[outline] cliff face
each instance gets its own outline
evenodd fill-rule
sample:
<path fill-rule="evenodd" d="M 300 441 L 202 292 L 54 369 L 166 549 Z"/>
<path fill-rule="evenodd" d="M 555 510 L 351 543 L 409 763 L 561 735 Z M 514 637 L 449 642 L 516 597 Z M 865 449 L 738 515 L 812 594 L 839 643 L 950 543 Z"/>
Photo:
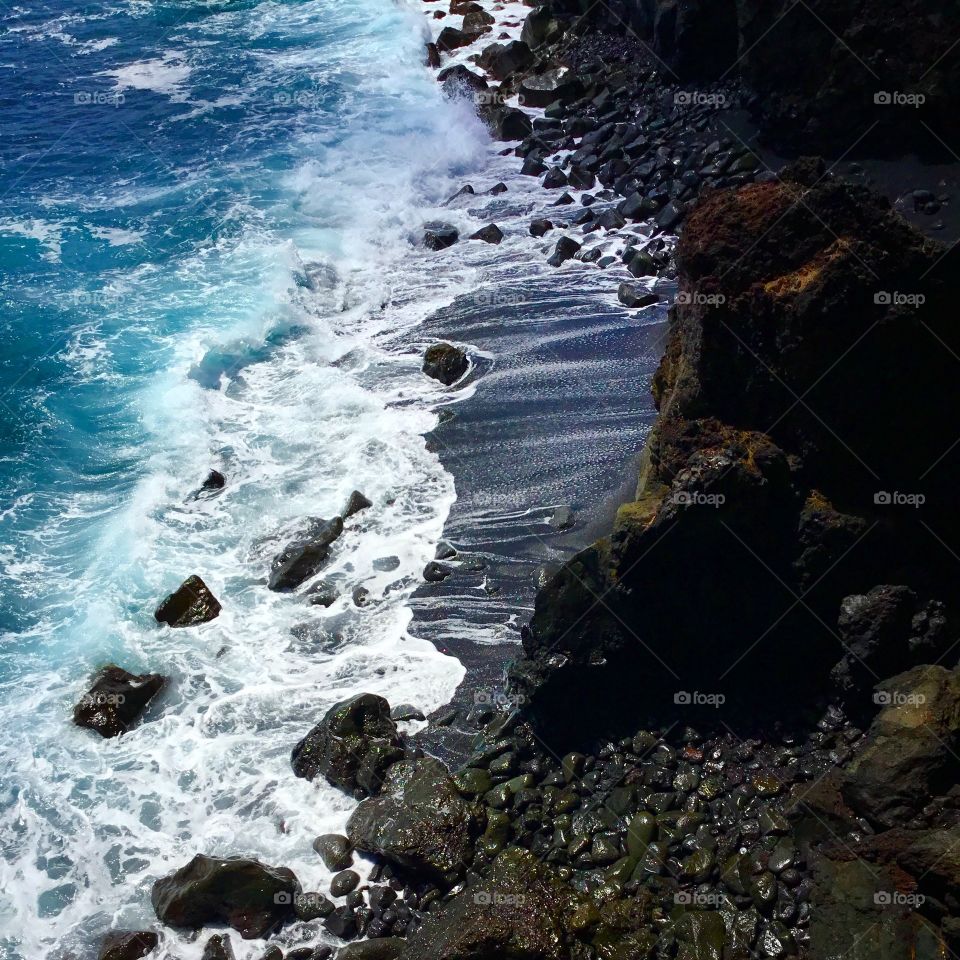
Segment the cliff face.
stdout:
<path fill-rule="evenodd" d="M 862 0 L 628 0 L 593 5 L 585 0 L 549 0 L 549 8 L 562 17 L 582 17 L 585 27 L 620 35 L 629 30 L 647 43 L 664 75 L 683 84 L 740 78 L 755 95 L 754 109 L 769 140 L 787 150 L 845 152 L 855 146 L 896 154 L 910 149 L 948 153 L 956 149 L 960 123 L 954 105 L 960 92 L 960 53 L 953 48 L 960 36 L 960 21 L 933 0 L 868 3 Z"/>
<path fill-rule="evenodd" d="M 692 212 L 676 254 L 680 283 L 667 349 L 653 384 L 659 415 L 645 451 L 637 499 L 621 508 L 611 536 L 580 553 L 541 591 L 514 678 L 530 699 L 532 710 L 558 738 L 587 734 L 583 715 L 569 704 L 603 703 L 603 721 L 638 720 L 678 693 L 704 691 L 742 699 L 747 714 L 768 701 L 783 710 L 819 694 L 842 693 L 852 709 L 863 704 L 867 686 L 921 659 L 931 661 L 949 645 L 947 624 L 960 537 L 954 487 L 960 452 L 950 421 L 960 399 L 960 337 L 955 320 L 960 284 L 946 249 L 922 237 L 865 189 L 832 182 L 815 163 L 802 162 L 780 181 L 713 193 Z M 851 603 L 897 586 L 896 617 L 906 620 L 885 639 L 850 623 Z M 874 618 L 885 625 L 894 614 L 879 610 Z"/>

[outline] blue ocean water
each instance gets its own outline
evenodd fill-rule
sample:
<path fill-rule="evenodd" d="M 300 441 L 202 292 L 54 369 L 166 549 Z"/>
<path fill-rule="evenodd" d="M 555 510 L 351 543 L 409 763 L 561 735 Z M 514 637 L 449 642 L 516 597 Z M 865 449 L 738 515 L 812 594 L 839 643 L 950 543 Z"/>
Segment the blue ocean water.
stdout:
<path fill-rule="evenodd" d="M 388 0 L 267 0 L 89 3 L 59 0 L 4 8 L 0 16 L 0 608 L 0 958 L 85 957 L 108 927 L 150 925 L 149 884 L 198 852 L 252 855 L 294 867 L 307 889 L 319 889 L 325 874 L 309 847 L 313 835 L 341 825 L 351 803 L 334 791 L 289 776 L 289 750 L 330 703 L 375 681 L 378 692 L 429 709 L 445 701 L 461 675 L 460 666 L 409 635 L 406 598 L 437 541 L 455 489 L 426 442 L 438 388 L 420 376 L 416 325 L 432 308 L 472 282 L 468 271 L 420 267 L 410 236 L 464 177 L 483 169 L 492 152 L 485 133 L 466 105 L 445 99 L 422 61 L 425 20 L 417 8 Z M 358 486 L 376 507 L 350 524 L 330 571 L 346 598 L 328 611 L 264 589 L 269 559 L 305 516 L 333 516 Z M 107 742 L 70 724 L 71 709 L 95 668 L 110 661 L 172 677 L 146 722 L 125 737 Z M 151 616 L 157 601 L 191 573 L 201 574 L 225 605 L 221 618 L 199 629 L 161 630 Z M 229 478 L 220 497 L 196 501 L 191 494 L 214 466 Z M 202 945 L 169 932 L 162 956 L 199 957 Z M 377 601 L 360 612 L 348 600 L 359 584 Z M 236 944 L 240 959 L 262 953 L 262 945 Z M 372 562 L 387 555 L 401 562 L 388 573 Z"/>

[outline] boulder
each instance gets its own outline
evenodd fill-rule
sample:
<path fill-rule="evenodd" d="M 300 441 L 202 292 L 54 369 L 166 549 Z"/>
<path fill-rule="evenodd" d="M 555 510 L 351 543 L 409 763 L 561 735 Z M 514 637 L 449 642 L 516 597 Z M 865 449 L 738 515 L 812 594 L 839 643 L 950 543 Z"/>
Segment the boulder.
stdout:
<path fill-rule="evenodd" d="M 424 355 L 423 372 L 428 376 L 439 381 L 449 387 L 462 378 L 469 368 L 469 362 L 466 352 L 460 348 L 448 343 L 442 342 L 429 346 Z"/>
<path fill-rule="evenodd" d="M 403 757 L 403 748 L 395 723 L 389 716 L 390 708 L 386 699 L 366 692 L 335 704 L 324 717 L 295 747 L 292 754 L 292 766 L 297 776 L 312 780 L 319 774 L 333 785 L 357 798 L 379 794 L 388 768 Z"/>
<path fill-rule="evenodd" d="M 300 888 L 295 876 L 289 869 L 268 866 L 256 860 L 236 857 L 216 859 L 199 853 L 187 864 L 172 874 L 157 881 L 152 888 L 151 900 L 157 916 L 164 925 L 195 930 L 211 924 L 226 924 L 239 932 L 244 939 L 261 938 L 293 917 L 293 898 Z"/>
<path fill-rule="evenodd" d="M 659 296 L 649 292 L 643 288 L 633 284 L 627 283 L 621 283 L 618 288 L 618 300 L 628 308 L 639 308 L 648 306 L 653 304 L 659 302 Z"/>
<path fill-rule="evenodd" d="M 569 886 L 558 879 L 551 869 L 526 850 L 510 847 L 499 854 L 484 878 L 478 879 L 426 916 L 422 927 L 408 939 L 401 957 L 405 960 L 485 960 L 564 960 L 582 954 L 573 952 L 583 931 L 582 917 L 588 911 L 579 895 Z"/>
<path fill-rule="evenodd" d="M 105 738 L 118 736 L 128 731 L 140 717 L 153 697 L 160 691 L 166 682 L 166 678 L 158 674 L 134 675 L 113 664 L 106 666 L 95 675 L 91 686 L 74 708 L 73 721 L 76 725 L 92 729 Z"/>
<path fill-rule="evenodd" d="M 222 608 L 220 603 L 199 576 L 193 575 L 185 580 L 177 590 L 167 596 L 156 609 L 154 616 L 157 621 L 173 627 L 183 627 L 209 622 L 218 616 Z"/>
<path fill-rule="evenodd" d="M 355 490 L 351 493 L 342 515 L 344 520 L 372 506 L 372 502 L 363 494 L 359 491 Z"/>
<path fill-rule="evenodd" d="M 423 721 L 427 718 L 420 709 L 411 704 L 399 704 L 391 709 L 390 717 L 397 722 L 417 720 L 418 721 Z"/>
<path fill-rule="evenodd" d="M 441 70 L 437 77 L 438 81 L 442 83 L 447 92 L 463 91 L 470 93 L 487 89 L 488 85 L 485 79 L 462 64 L 458 64 Z"/>
<path fill-rule="evenodd" d="M 572 258 L 581 250 L 581 245 L 570 237 L 562 236 L 557 242 L 554 252 L 548 260 L 548 262 L 551 266 L 558 267 L 567 260 Z"/>
<path fill-rule="evenodd" d="M 425 45 L 425 65 L 432 69 L 439 69 L 442 63 L 439 49 L 435 43 L 430 42 Z"/>
<path fill-rule="evenodd" d="M 490 31 L 490 25 L 495 22 L 494 17 L 482 9 L 476 11 L 472 11 L 464 15 L 462 27 L 464 33 L 473 34 L 477 36 L 486 33 Z"/>
<path fill-rule="evenodd" d="M 489 73 L 495 80 L 500 81 L 506 80 L 511 74 L 527 68 L 533 63 L 534 57 L 528 45 L 521 41 L 507 41 L 509 42 L 491 44 L 480 53 L 479 65 Z"/>
<path fill-rule="evenodd" d="M 562 35 L 562 28 L 559 22 L 555 19 L 549 5 L 542 5 L 536 7 L 525 19 L 520 38 L 532 51 Z"/>
<path fill-rule="evenodd" d="M 426 582 L 434 583 L 441 582 L 449 577 L 453 571 L 450 566 L 436 561 L 430 561 L 425 568 L 423 572 L 423 577 Z"/>
<path fill-rule="evenodd" d="M 530 235 L 536 237 L 542 237 L 548 232 L 553 229 L 553 223 L 547 219 L 535 219 L 531 221 L 529 229 Z"/>
<path fill-rule="evenodd" d="M 316 519 L 311 521 L 303 537 L 289 544 L 273 561 L 267 587 L 272 591 L 287 592 L 295 589 L 318 572 L 329 558 L 330 546 L 343 532 L 343 519 L 338 516 L 330 520 Z"/>
<path fill-rule="evenodd" d="M 543 187 L 547 189 L 559 189 L 568 185 L 568 181 L 567 177 L 561 169 L 557 166 L 549 168 L 542 182 Z"/>
<path fill-rule="evenodd" d="M 529 116 L 523 111 L 516 108 L 492 104 L 482 104 L 479 112 L 495 139 L 505 141 L 519 141 L 530 135 L 532 131 L 532 123 Z"/>
<path fill-rule="evenodd" d="M 343 946 L 337 954 L 336 960 L 396 960 L 402 953 L 405 943 L 405 939 L 400 937 L 379 937 L 379 938 L 356 942 Z"/>
<path fill-rule="evenodd" d="M 236 960 L 231 941 L 228 935 L 222 934 L 216 934 L 208 939 L 205 945 L 201 956 L 201 960 Z"/>
<path fill-rule="evenodd" d="M 390 770 L 380 796 L 363 801 L 352 814 L 347 827 L 348 836 L 356 849 L 380 856 L 415 875 L 448 885 L 452 884 L 462 875 L 472 858 L 474 839 L 482 828 L 481 813 L 461 797 L 443 764 L 430 757 L 395 764 Z"/>
<path fill-rule="evenodd" d="M 455 227 L 449 224 L 437 222 L 425 223 L 422 242 L 424 246 L 430 250 L 437 251 L 447 248 L 455 244 L 459 238 L 459 234 Z"/>
<path fill-rule="evenodd" d="M 498 245 L 503 239 L 503 233 L 496 224 L 489 224 L 472 234 L 469 239 L 478 240 L 491 244 Z"/>
<path fill-rule="evenodd" d="M 346 869 L 352 865 L 353 859 L 353 848 L 348 838 L 338 834 L 325 834 L 316 838 L 313 844 L 313 848 L 320 856 L 329 871 L 338 871 Z"/>
<path fill-rule="evenodd" d="M 198 498 L 207 498 L 215 496 L 226 486 L 226 478 L 222 472 L 212 468 L 203 482 L 197 495 Z"/>
<path fill-rule="evenodd" d="M 877 827 L 891 827 L 907 822 L 924 808 L 933 796 L 944 793 L 960 779 L 960 761 L 956 758 L 960 745 L 960 674 L 938 666 L 918 666 L 877 686 L 878 700 L 885 705 L 870 727 L 865 743 L 846 769 L 842 789 L 843 797 L 854 810 Z"/>
<path fill-rule="evenodd" d="M 557 68 L 543 73 L 527 75 L 521 80 L 519 88 L 519 100 L 522 105 L 537 108 L 546 107 L 556 102 L 569 103 L 583 95 L 583 84 L 572 70 L 565 68 Z"/>
<path fill-rule="evenodd" d="M 833 670 L 833 677 L 839 688 L 849 696 L 871 690 L 876 677 L 887 677 L 906 670 L 918 661 L 937 662 L 953 644 L 945 612 L 945 604 L 933 600 L 921 602 L 915 592 L 905 585 L 883 585 L 872 588 L 868 593 L 851 595 L 843 599 L 837 626 L 845 654 Z"/>
<path fill-rule="evenodd" d="M 101 944 L 97 960 L 138 960 L 149 955 L 158 946 L 159 940 L 158 935 L 152 931 L 113 930 L 106 934 Z"/>
<path fill-rule="evenodd" d="M 449 53 L 472 43 L 478 38 L 479 34 L 448 26 L 443 29 L 437 38 L 436 45 L 440 53 Z"/>

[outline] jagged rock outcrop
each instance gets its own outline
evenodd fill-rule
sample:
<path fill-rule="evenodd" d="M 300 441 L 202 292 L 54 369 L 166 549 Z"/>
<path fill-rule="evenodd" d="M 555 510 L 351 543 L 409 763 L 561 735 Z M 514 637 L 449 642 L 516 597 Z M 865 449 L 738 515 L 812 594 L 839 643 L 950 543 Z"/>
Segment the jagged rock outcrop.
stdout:
<path fill-rule="evenodd" d="M 82 697 L 74 709 L 73 720 L 76 725 L 92 729 L 105 738 L 117 736 L 127 732 L 137 721 L 153 698 L 166 683 L 166 678 L 158 674 L 134 675 L 115 665 L 111 664 L 101 669 L 93 679 L 91 687 Z"/>
<path fill-rule="evenodd" d="M 960 333 L 953 319 L 960 283 L 947 249 L 915 232 L 874 193 L 830 180 L 816 162 L 800 162 L 782 180 L 712 193 L 692 212 L 677 250 L 679 286 L 667 347 L 652 386 L 659 414 L 644 453 L 637 499 L 621 508 L 611 536 L 577 555 L 541 592 L 513 677 L 551 734 L 586 732 L 585 715 L 637 719 L 638 702 L 652 710 L 657 691 L 713 691 L 749 695 L 752 710 L 766 699 L 782 710 L 825 687 L 831 671 L 843 679 L 849 700 L 867 696 L 881 676 L 849 669 L 837 625 L 845 597 L 869 594 L 877 584 L 899 584 L 916 595 L 917 634 L 941 650 L 953 575 L 951 552 L 960 550 L 960 520 L 953 503 L 960 452 L 931 411 L 957 409 L 960 391 L 954 354 L 960 351 Z M 895 660 L 900 669 L 923 660 L 922 643 L 912 652 L 909 634 Z M 851 627 L 848 600 L 844 629 Z"/>

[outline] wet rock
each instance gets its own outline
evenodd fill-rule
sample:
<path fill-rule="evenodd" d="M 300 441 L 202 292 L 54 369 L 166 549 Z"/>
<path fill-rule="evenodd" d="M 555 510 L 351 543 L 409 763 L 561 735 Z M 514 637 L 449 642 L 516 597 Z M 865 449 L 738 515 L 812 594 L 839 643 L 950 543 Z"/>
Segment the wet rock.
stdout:
<path fill-rule="evenodd" d="M 382 937 L 375 939 L 367 940 L 345 945 L 337 954 L 337 960 L 395 960 L 401 955 L 406 941 L 400 937 Z"/>
<path fill-rule="evenodd" d="M 74 708 L 73 721 L 76 725 L 92 729 L 105 738 L 118 736 L 126 732 L 135 724 L 151 700 L 164 686 L 166 678 L 157 674 L 133 675 L 115 665 L 107 665 L 95 675 L 91 686 Z"/>
<path fill-rule="evenodd" d="M 228 935 L 217 934 L 209 938 L 204 947 L 201 960 L 234 960 L 235 956 L 230 939 Z"/>
<path fill-rule="evenodd" d="M 297 893 L 294 898 L 294 911 L 298 920 L 308 922 L 329 916 L 335 908 L 333 902 L 319 892 Z"/>
<path fill-rule="evenodd" d="M 201 486 L 198 496 L 202 497 L 207 496 L 213 496 L 225 487 L 226 483 L 226 478 L 223 473 L 213 468 L 208 474 Z"/>
<path fill-rule="evenodd" d="M 359 876 L 354 870 L 343 870 L 335 875 L 331 880 L 330 887 L 330 892 L 333 897 L 341 897 L 345 896 L 356 888 L 361 880 Z"/>
<path fill-rule="evenodd" d="M 569 205 L 574 203 L 574 199 L 566 190 L 557 200 L 553 202 L 552 206 L 562 206 Z"/>
<path fill-rule="evenodd" d="M 465 351 L 448 343 L 438 343 L 430 346 L 426 351 L 424 357 L 423 372 L 428 376 L 439 381 L 447 386 L 451 386 L 465 374 L 469 367 L 469 361 Z"/>
<path fill-rule="evenodd" d="M 344 509 L 342 516 L 346 519 L 372 506 L 372 502 L 363 494 L 355 489 L 351 494 Z"/>
<path fill-rule="evenodd" d="M 527 851 L 511 848 L 500 853 L 486 876 L 427 915 L 421 929 L 408 940 L 401 957 L 405 960 L 462 960 L 499 957 L 523 960 L 566 960 L 577 938 L 576 931 L 586 908 L 572 888 L 560 881 L 552 870 Z"/>
<path fill-rule="evenodd" d="M 676 934 L 679 945 L 677 960 L 722 960 L 726 938 L 726 931 L 722 916 L 717 911 L 686 911 L 676 923 Z"/>
<path fill-rule="evenodd" d="M 423 578 L 426 582 L 435 583 L 441 582 L 448 578 L 454 571 L 450 566 L 434 561 L 428 563 L 423 572 Z"/>
<path fill-rule="evenodd" d="M 395 722 L 389 716 L 390 708 L 386 700 L 373 694 L 360 694 L 332 706 L 321 722 L 293 749 L 292 764 L 297 776 L 311 780 L 322 774 L 328 782 L 355 796 L 374 795 L 379 792 L 388 768 L 404 756 Z"/>
<path fill-rule="evenodd" d="M 157 621 L 173 627 L 185 627 L 209 622 L 218 616 L 222 608 L 219 602 L 199 576 L 193 575 L 185 580 L 177 590 L 167 596 L 156 609 L 154 616 Z"/>
<path fill-rule="evenodd" d="M 566 261 L 574 257 L 581 250 L 581 245 L 571 238 L 563 236 L 557 242 L 554 252 L 548 260 L 549 264 L 554 267 L 558 267 Z"/>
<path fill-rule="evenodd" d="M 542 182 L 542 186 L 547 189 L 559 189 L 568 185 L 567 177 L 559 167 L 555 166 L 549 169 Z"/>
<path fill-rule="evenodd" d="M 533 219 L 530 224 L 529 231 L 531 236 L 540 237 L 544 235 L 548 232 L 553 229 L 553 223 L 547 219 Z"/>
<path fill-rule="evenodd" d="M 445 89 L 460 90 L 468 93 L 487 89 L 488 85 L 486 80 L 481 76 L 470 70 L 466 66 L 459 64 L 443 69 L 438 75 L 437 80 L 444 84 Z"/>
<path fill-rule="evenodd" d="M 400 704 L 391 709 L 390 718 L 398 722 L 409 721 L 424 721 L 426 718 L 422 711 L 410 704 Z"/>
<path fill-rule="evenodd" d="M 561 506 L 556 508 L 549 522 L 554 529 L 561 531 L 569 529 L 575 524 L 575 515 L 572 509 L 568 506 Z"/>
<path fill-rule="evenodd" d="M 502 81 L 515 72 L 526 68 L 533 63 L 533 55 L 528 46 L 521 41 L 510 41 L 506 43 L 496 43 L 485 48 L 480 55 L 479 64 L 485 70 L 497 81 Z"/>
<path fill-rule="evenodd" d="M 447 248 L 455 244 L 459 238 L 459 233 L 455 227 L 446 223 L 432 222 L 425 224 L 422 241 L 424 246 L 430 250 L 437 251 Z"/>
<path fill-rule="evenodd" d="M 490 224 L 473 233 L 469 239 L 480 240 L 492 244 L 499 244 L 502 240 L 504 235 L 500 229 L 496 224 Z"/>
<path fill-rule="evenodd" d="M 508 191 L 508 187 L 503 182 L 499 182 L 492 187 L 490 189 L 487 193 L 494 196 L 499 195 Z"/>
<path fill-rule="evenodd" d="M 660 298 L 655 294 L 647 292 L 644 288 L 630 283 L 620 283 L 618 290 L 618 300 L 629 308 L 640 308 L 648 306 L 658 302 Z"/>
<path fill-rule="evenodd" d="M 574 72 L 566 68 L 557 68 L 540 74 L 526 75 L 519 85 L 519 100 L 522 105 L 537 108 L 546 107 L 558 101 L 568 103 L 580 96 L 584 87 Z"/>
<path fill-rule="evenodd" d="M 309 588 L 306 593 L 306 599 L 311 604 L 324 607 L 330 607 L 339 599 L 340 593 L 335 584 L 327 580 L 320 580 Z"/>
<path fill-rule="evenodd" d="M 478 34 L 447 26 L 443 29 L 438 36 L 436 42 L 436 46 L 441 53 L 449 53 L 474 42 L 477 38 Z"/>
<path fill-rule="evenodd" d="M 149 955 L 158 945 L 159 939 L 156 933 L 147 931 L 113 930 L 104 936 L 98 955 L 98 960 L 138 960 Z"/>
<path fill-rule="evenodd" d="M 320 856 L 327 869 L 331 871 L 338 871 L 346 869 L 352 864 L 353 856 L 353 848 L 348 838 L 338 834 L 325 834 L 316 838 L 313 843 L 313 848 Z"/>
<path fill-rule="evenodd" d="M 398 764 L 391 768 L 381 796 L 363 801 L 354 812 L 348 823 L 348 836 L 358 850 L 380 856 L 416 874 L 450 885 L 463 873 L 471 857 L 473 841 L 482 826 L 479 812 L 462 798 L 443 765 L 431 757 Z"/>
<path fill-rule="evenodd" d="M 352 601 L 356 607 L 365 607 L 370 601 L 370 591 L 366 588 L 362 586 L 357 586 L 352 592 Z"/>
<path fill-rule="evenodd" d="M 347 906 L 335 908 L 324 920 L 323 924 L 326 929 L 335 936 L 345 940 L 350 940 L 357 936 L 358 932 L 356 916 L 351 908 Z"/>
<path fill-rule="evenodd" d="M 268 589 L 278 592 L 288 592 L 295 589 L 319 571 L 328 559 L 332 543 L 339 538 L 343 530 L 343 519 L 338 516 L 330 520 L 318 519 L 311 522 L 304 536 L 288 545 L 273 561 L 268 581 Z"/>
<path fill-rule="evenodd" d="M 435 551 L 435 559 L 439 561 L 447 560 L 455 558 L 458 554 L 456 549 L 452 545 L 445 541 L 441 541 L 438 545 Z"/>
<path fill-rule="evenodd" d="M 391 572 L 398 569 L 401 564 L 400 558 L 394 555 L 392 556 L 376 558 L 371 565 L 375 571 L 382 572 Z"/>
<path fill-rule="evenodd" d="M 425 46 L 425 65 L 432 69 L 439 69 L 442 63 L 440 53 L 436 44 L 432 42 L 428 42 Z"/>
<path fill-rule="evenodd" d="M 960 748 L 960 675 L 939 666 L 920 666 L 882 683 L 877 688 L 883 708 L 870 727 L 866 741 L 845 771 L 842 794 L 852 808 L 877 827 L 892 827 L 908 821 L 928 803 L 931 796 L 943 793 L 960 778 L 960 762 L 956 759 Z"/>
<path fill-rule="evenodd" d="M 515 108 L 490 104 L 485 106 L 479 111 L 495 139 L 505 141 L 519 141 L 530 135 L 532 131 L 532 123 L 528 115 L 523 111 Z"/>
<path fill-rule="evenodd" d="M 183 867 L 154 884 L 151 897 L 154 909 L 161 922 L 172 927 L 198 929 L 210 924 L 223 923 L 238 931 L 244 939 L 260 938 L 293 917 L 293 897 L 300 889 L 294 873 L 288 869 L 268 866 L 256 860 L 241 858 L 213 858 L 199 854 Z"/>

